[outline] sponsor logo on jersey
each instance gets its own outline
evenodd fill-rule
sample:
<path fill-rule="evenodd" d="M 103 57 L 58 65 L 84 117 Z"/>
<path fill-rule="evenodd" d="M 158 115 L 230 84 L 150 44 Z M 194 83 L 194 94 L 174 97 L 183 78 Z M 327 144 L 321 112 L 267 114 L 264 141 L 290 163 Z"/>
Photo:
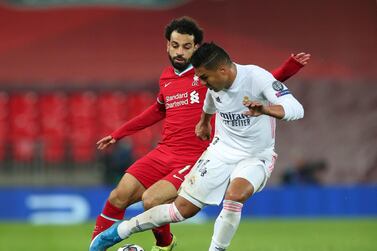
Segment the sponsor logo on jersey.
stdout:
<path fill-rule="evenodd" d="M 199 94 L 197 91 L 193 91 L 189 93 L 188 92 L 182 93 L 178 93 L 174 95 L 166 96 L 166 106 L 165 104 L 167 110 L 168 109 L 182 106 L 190 104 L 198 103 L 199 104 L 200 103 L 200 99 Z"/>
<path fill-rule="evenodd" d="M 184 92 L 186 93 L 178 93 L 174 95 L 168 96 L 166 96 L 166 102 L 170 102 L 171 101 L 183 99 L 188 97 L 188 92 Z"/>
<path fill-rule="evenodd" d="M 221 97 L 216 97 L 215 99 L 218 103 L 222 103 L 221 99 L 219 98 Z"/>
<path fill-rule="evenodd" d="M 222 120 L 226 125 L 234 127 L 236 126 L 238 127 L 245 126 L 249 126 L 251 122 L 250 117 L 247 116 L 247 115 L 240 113 L 223 113 L 221 112 L 219 113 L 222 119 Z"/>
<path fill-rule="evenodd" d="M 190 94 L 190 102 L 191 104 L 195 103 L 199 103 L 199 93 L 196 91 L 192 91 Z"/>
<path fill-rule="evenodd" d="M 169 86 L 171 83 L 172 82 L 167 82 L 169 83 L 165 83 L 164 86 L 165 87 Z"/>

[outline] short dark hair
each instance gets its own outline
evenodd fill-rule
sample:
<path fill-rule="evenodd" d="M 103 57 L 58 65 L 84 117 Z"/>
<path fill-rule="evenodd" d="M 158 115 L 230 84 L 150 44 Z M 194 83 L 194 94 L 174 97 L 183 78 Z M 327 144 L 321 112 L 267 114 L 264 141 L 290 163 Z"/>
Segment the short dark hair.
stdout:
<path fill-rule="evenodd" d="M 185 16 L 177 19 L 173 19 L 170 24 L 168 24 L 165 28 L 165 38 L 169 41 L 170 41 L 172 32 L 176 31 L 181 34 L 186 34 L 195 36 L 194 37 L 194 44 L 201 44 L 203 40 L 203 31 L 198 25 L 195 20 L 189 17 Z"/>
<path fill-rule="evenodd" d="M 206 69 L 211 70 L 217 69 L 221 64 L 226 64 L 228 65 L 232 63 L 232 62 L 229 56 L 225 50 L 214 43 L 212 42 L 210 43 L 205 43 L 200 46 L 193 54 L 191 58 L 191 64 L 196 68 L 201 67 L 199 66 L 204 66 Z"/>

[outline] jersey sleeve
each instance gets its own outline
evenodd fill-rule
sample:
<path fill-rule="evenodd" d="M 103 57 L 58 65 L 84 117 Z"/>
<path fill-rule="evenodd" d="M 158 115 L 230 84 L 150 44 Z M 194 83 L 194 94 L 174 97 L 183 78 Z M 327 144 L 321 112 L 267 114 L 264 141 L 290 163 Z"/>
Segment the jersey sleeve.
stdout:
<path fill-rule="evenodd" d="M 112 137 L 117 140 L 153 125 L 158 122 L 165 118 L 166 112 L 165 107 L 163 103 L 161 105 L 158 95 L 157 101 L 143 112 L 137 116 L 123 124 L 123 125 L 112 133 L 111 134 Z"/>
<path fill-rule="evenodd" d="M 256 71 L 256 91 L 263 97 L 273 104 L 282 106 L 284 110 L 285 114 L 282 120 L 296 120 L 302 118 L 304 115 L 304 110 L 302 105 L 298 101 L 292 94 L 285 84 L 277 80 L 269 72 L 259 67 Z"/>
<path fill-rule="evenodd" d="M 304 65 L 303 65 L 292 57 L 291 55 L 283 64 L 271 72 L 274 77 L 278 80 L 282 82 L 286 81 L 288 79 L 297 73 Z"/>
<path fill-rule="evenodd" d="M 203 106 L 203 111 L 208 114 L 214 114 L 216 111 L 216 109 L 212 95 L 211 96 L 209 89 L 206 94 L 206 95 Z"/>

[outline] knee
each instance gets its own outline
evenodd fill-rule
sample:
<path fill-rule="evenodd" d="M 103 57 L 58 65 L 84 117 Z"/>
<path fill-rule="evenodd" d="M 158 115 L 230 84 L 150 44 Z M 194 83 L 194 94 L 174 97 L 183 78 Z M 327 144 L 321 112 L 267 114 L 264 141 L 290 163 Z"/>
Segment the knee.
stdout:
<path fill-rule="evenodd" d="M 196 215 L 201 209 L 193 204 L 185 200 L 177 199 L 176 199 L 174 203 L 176 207 L 181 215 L 183 217 L 186 219 L 190 218 Z"/>
<path fill-rule="evenodd" d="M 226 200 L 229 200 L 237 202 L 243 203 L 252 195 L 248 192 L 244 191 L 242 192 L 228 192 L 225 197 Z"/>
<path fill-rule="evenodd" d="M 184 217 L 186 219 L 190 218 L 196 215 L 197 213 L 197 212 L 190 209 L 190 208 L 185 207 L 181 207 L 177 210 L 181 213 L 182 217 Z"/>
<path fill-rule="evenodd" d="M 109 199 L 110 203 L 119 208 L 125 209 L 123 208 L 125 208 L 131 204 L 129 198 L 126 193 L 124 193 L 121 189 L 115 188 L 110 194 Z"/>
<path fill-rule="evenodd" d="M 142 197 L 143 205 L 145 210 L 147 210 L 153 207 L 165 203 L 158 198 L 158 197 L 153 195 L 146 192 L 142 195 Z"/>

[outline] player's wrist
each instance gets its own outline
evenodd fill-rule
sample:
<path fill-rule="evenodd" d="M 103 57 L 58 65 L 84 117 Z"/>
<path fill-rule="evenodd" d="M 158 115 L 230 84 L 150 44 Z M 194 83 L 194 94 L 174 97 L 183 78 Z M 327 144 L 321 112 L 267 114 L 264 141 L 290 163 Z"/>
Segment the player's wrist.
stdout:
<path fill-rule="evenodd" d="M 271 107 L 269 106 L 263 105 L 261 108 L 261 112 L 262 114 L 271 116 Z"/>
<path fill-rule="evenodd" d="M 110 139 L 113 140 L 117 141 L 120 137 L 115 133 L 111 134 L 108 136 L 112 138 Z"/>
<path fill-rule="evenodd" d="M 297 55 L 293 55 L 288 59 L 287 64 L 292 66 L 293 67 L 297 69 L 299 69 L 305 66 L 303 65 L 305 64 L 303 64 L 296 59 L 295 56 Z"/>

